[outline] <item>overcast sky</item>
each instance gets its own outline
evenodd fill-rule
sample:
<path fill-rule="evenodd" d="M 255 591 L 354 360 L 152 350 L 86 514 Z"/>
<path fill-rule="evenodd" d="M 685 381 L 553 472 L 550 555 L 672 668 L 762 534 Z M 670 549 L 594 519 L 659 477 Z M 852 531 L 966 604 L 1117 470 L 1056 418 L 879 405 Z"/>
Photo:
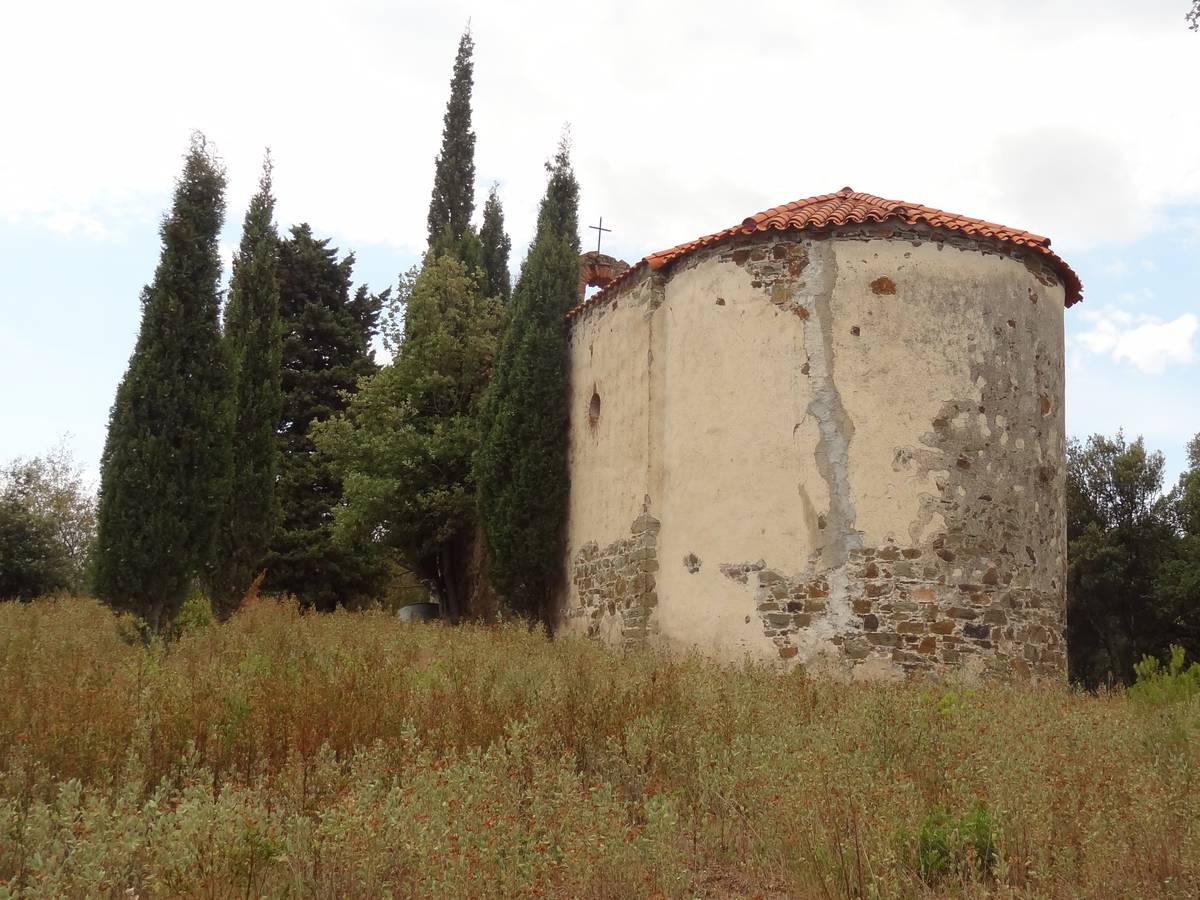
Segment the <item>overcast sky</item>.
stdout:
<path fill-rule="evenodd" d="M 357 277 L 378 289 L 393 283 L 423 249 L 426 212 L 454 52 L 468 18 L 476 40 L 474 101 L 479 195 L 498 182 L 519 266 L 544 185 L 543 164 L 569 121 L 586 225 L 601 215 L 614 230 L 605 249 L 629 260 L 734 223 L 764 208 L 846 186 L 1044 233 L 1083 278 L 1086 301 L 1068 312 L 1068 430 L 1075 435 L 1124 429 L 1167 454 L 1170 479 L 1182 468 L 1184 441 L 1200 429 L 1200 230 L 1200 38 L 1183 23 L 1189 0 L 1041 0 L 1037 2 L 660 2 L 303 2 L 46 2 L 6 6 L 0 37 L 0 392 L 0 459 L 45 452 L 65 433 L 86 470 L 95 475 L 112 398 L 135 340 L 140 288 L 152 275 L 159 248 L 157 231 L 192 130 L 203 129 L 229 167 L 226 253 L 234 246 L 266 145 L 273 151 L 280 226 L 303 221 L 357 257 Z"/>

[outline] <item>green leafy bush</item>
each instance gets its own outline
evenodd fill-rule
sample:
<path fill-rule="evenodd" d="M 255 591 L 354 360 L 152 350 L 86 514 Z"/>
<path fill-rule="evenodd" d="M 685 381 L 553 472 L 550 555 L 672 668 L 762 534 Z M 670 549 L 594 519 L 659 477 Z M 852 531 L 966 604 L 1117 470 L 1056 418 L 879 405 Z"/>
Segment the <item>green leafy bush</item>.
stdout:
<path fill-rule="evenodd" d="M 1170 648 L 1170 658 L 1165 668 L 1156 657 L 1146 656 L 1135 666 L 1136 682 L 1128 691 L 1129 695 L 1137 701 L 1157 706 L 1189 701 L 1200 695 L 1200 662 L 1193 662 L 1185 668 L 1185 650 L 1174 643 Z"/>
<path fill-rule="evenodd" d="M 173 619 L 170 628 L 170 637 L 178 637 L 191 629 L 209 626 L 213 623 L 214 617 L 211 602 L 200 589 L 193 589 L 185 600 L 180 609 Z"/>
<path fill-rule="evenodd" d="M 930 884 L 936 884 L 948 876 L 957 876 L 964 879 L 987 878 L 993 874 L 998 861 L 996 823 L 985 808 L 979 807 L 955 820 L 942 812 L 931 813 L 922 822 L 916 839 L 916 869 L 922 880 Z"/>

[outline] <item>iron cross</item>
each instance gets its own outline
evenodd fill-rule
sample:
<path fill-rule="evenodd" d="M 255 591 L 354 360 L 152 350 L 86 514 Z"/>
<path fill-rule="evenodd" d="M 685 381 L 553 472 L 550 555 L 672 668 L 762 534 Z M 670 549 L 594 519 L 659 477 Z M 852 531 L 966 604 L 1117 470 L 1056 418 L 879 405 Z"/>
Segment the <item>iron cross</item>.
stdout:
<path fill-rule="evenodd" d="M 588 226 L 590 229 L 597 230 L 597 252 L 599 255 L 600 251 L 601 241 L 603 233 L 612 231 L 612 229 L 603 227 L 603 217 L 601 216 L 599 220 L 599 224 L 596 226 Z"/>

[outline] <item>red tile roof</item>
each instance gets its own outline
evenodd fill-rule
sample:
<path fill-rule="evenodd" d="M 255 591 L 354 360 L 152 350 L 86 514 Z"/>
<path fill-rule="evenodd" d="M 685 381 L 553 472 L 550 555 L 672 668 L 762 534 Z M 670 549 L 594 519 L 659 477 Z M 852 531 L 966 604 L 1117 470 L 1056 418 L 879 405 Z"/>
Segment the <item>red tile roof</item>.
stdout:
<path fill-rule="evenodd" d="M 1066 292 L 1066 307 L 1082 300 L 1082 284 L 1075 272 L 1050 247 L 1050 239 L 1024 231 L 916 204 L 885 199 L 846 188 L 834 193 L 821 195 L 775 207 L 747 218 L 742 223 L 723 230 L 645 257 L 601 291 L 576 306 L 567 313 L 568 320 L 577 316 L 587 307 L 615 291 L 632 276 L 646 268 L 657 271 L 697 250 L 714 245 L 734 236 L 770 231 L 817 230 L 852 224 L 894 222 L 910 225 L 919 224 L 1027 248 L 1041 255 L 1061 276 Z"/>

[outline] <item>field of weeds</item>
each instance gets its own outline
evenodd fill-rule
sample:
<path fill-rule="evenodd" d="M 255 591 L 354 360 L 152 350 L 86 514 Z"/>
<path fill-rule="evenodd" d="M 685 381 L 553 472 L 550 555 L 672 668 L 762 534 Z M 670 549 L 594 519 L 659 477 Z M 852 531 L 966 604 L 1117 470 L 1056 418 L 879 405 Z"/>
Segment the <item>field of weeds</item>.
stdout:
<path fill-rule="evenodd" d="M 142 645 L 133 627 L 90 600 L 0 605 L 0 897 L 661 897 L 1200 896 L 1200 708 L 1196 698 L 1158 705 L 1117 693 L 1096 697 L 1057 688 L 831 684 L 754 667 L 722 668 L 697 658 L 616 654 L 579 640 L 548 641 L 519 627 L 410 626 L 382 613 L 304 615 L 288 604 L 260 601 L 224 625 L 194 627 L 172 642 Z"/>

